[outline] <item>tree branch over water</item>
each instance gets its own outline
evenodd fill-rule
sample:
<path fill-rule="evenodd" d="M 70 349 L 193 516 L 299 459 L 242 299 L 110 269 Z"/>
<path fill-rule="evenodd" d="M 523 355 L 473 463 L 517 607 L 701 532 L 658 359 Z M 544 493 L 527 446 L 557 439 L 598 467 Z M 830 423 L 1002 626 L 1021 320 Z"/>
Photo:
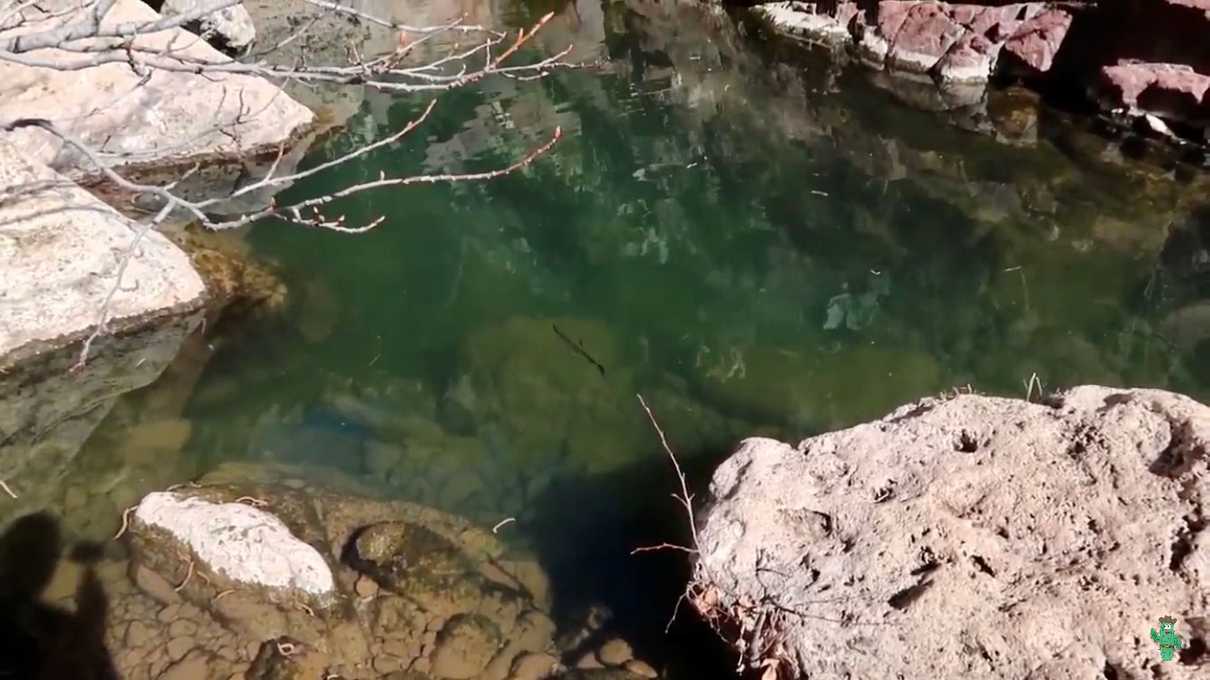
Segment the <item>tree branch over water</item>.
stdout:
<path fill-rule="evenodd" d="M 124 91 L 103 93 L 86 115 L 100 117 L 163 73 L 187 74 L 215 82 L 233 76 L 260 77 L 281 86 L 292 84 L 314 87 L 359 86 L 391 95 L 428 95 L 431 99 L 417 116 L 393 132 L 305 170 L 282 170 L 287 144 L 268 149 L 269 169 L 263 176 L 218 196 L 199 198 L 186 196 L 180 185 L 204 167 L 196 162 L 168 182 L 139 181 L 125 166 L 139 159 L 139 152 L 115 152 L 73 131 L 73 118 L 56 117 L 53 110 L 42 115 L 5 118 L 0 107 L 0 133 L 33 131 L 79 158 L 80 174 L 155 206 L 136 226 L 129 246 L 120 256 L 113 284 L 96 314 L 96 321 L 75 366 L 84 366 L 93 341 L 106 332 L 112 299 L 122 286 L 122 274 L 148 234 L 162 225 L 170 215 L 182 214 L 211 230 L 229 229 L 272 218 L 297 225 L 349 234 L 361 234 L 382 225 L 385 216 L 372 217 L 363 224 L 349 224 L 344 216 L 325 213 L 333 202 L 363 192 L 423 184 L 486 181 L 520 171 L 550 150 L 562 136 L 559 128 L 508 165 L 479 172 L 379 173 L 377 178 L 283 204 L 276 202 L 235 215 L 216 216 L 221 206 L 265 192 L 274 192 L 397 144 L 429 119 L 441 95 L 495 76 L 518 80 L 542 78 L 559 69 L 578 67 L 565 61 L 572 47 L 524 64 L 519 54 L 554 16 L 548 14 L 529 27 L 509 33 L 457 20 L 428 27 L 405 24 L 329 0 L 282 0 L 316 15 L 267 47 L 235 58 L 210 49 L 193 49 L 204 38 L 184 31 L 217 12 L 236 6 L 239 0 L 202 0 L 186 12 L 133 21 L 106 21 L 120 0 L 53 0 L 49 3 L 26 0 L 0 0 L 0 64 L 63 72 L 85 71 L 113 64 L 125 65 L 138 79 Z M 345 44 L 346 63 L 312 63 L 307 52 L 281 59 L 282 50 L 299 39 L 325 16 L 395 35 L 395 48 L 382 54 L 361 55 L 357 44 Z M 230 102 L 226 86 L 218 106 L 199 134 L 178 144 L 186 152 L 196 140 L 220 134 L 241 149 L 240 129 L 267 112 L 273 100 L 256 110 L 245 103 L 241 88 L 235 115 L 218 115 Z M 32 198 L 64 183 L 42 181 L 0 188 L 0 204 Z M 163 159 L 167 150 L 161 146 L 145 156 Z"/>

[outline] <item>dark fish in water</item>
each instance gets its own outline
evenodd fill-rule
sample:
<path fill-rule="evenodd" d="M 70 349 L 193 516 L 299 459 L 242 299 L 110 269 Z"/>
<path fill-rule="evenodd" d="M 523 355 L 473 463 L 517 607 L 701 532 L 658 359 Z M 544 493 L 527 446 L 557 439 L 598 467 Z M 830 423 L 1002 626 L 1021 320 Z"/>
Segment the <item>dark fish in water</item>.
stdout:
<path fill-rule="evenodd" d="M 565 334 L 553 323 L 552 327 L 557 336 L 575 352 L 584 358 L 596 367 L 604 378 L 606 370 L 603 365 L 589 354 L 583 346 L 582 340 L 578 342 L 574 341 Z"/>

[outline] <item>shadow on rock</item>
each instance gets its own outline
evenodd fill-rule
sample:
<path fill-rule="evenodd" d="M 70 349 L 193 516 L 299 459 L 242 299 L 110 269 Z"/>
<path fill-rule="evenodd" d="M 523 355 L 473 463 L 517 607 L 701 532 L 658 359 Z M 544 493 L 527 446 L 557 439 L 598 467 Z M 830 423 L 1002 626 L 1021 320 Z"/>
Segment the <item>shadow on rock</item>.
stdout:
<path fill-rule="evenodd" d="M 0 676 L 38 680 L 117 680 L 117 675 L 103 640 L 108 601 L 92 565 L 101 553 L 95 546 L 82 546 L 73 551 L 70 558 L 85 565 L 75 593 L 75 612 L 45 604 L 38 599 L 50 582 L 62 552 L 58 521 L 46 513 L 25 515 L 13 522 L 0 539 Z"/>

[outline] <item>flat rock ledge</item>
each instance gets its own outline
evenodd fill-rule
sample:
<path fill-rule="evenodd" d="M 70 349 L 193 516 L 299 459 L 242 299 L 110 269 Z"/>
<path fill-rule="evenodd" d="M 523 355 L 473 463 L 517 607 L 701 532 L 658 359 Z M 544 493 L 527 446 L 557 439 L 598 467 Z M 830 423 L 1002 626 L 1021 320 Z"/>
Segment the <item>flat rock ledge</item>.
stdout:
<path fill-rule="evenodd" d="M 0 61 L 0 120 L 48 117 L 70 135 L 112 155 L 114 168 L 188 167 L 195 162 L 231 160 L 276 151 L 281 144 L 289 146 L 303 136 L 314 121 L 314 114 L 273 84 L 259 77 L 226 73 L 204 74 L 157 70 L 145 81 L 125 63 L 61 70 Z M 39 129 L 25 129 L 6 134 L 28 157 L 44 163 L 74 179 L 96 178 L 98 172 L 81 154 Z M 138 37 L 134 44 L 148 50 L 173 49 L 188 57 L 209 63 L 226 63 L 229 58 L 184 29 L 173 29 Z M 139 0 L 118 0 L 101 21 L 102 28 L 122 23 L 155 21 L 160 15 Z M 50 29 L 81 19 L 79 10 L 29 16 L 25 27 L 0 32 L 0 38 L 11 38 L 27 32 Z M 31 51 L 31 57 L 64 67 L 79 61 L 78 53 L 54 49 Z"/>
<path fill-rule="evenodd" d="M 777 677 L 842 678 L 1201 678 L 1210 670 L 1210 532 L 1205 531 L 1210 464 L 1210 408 L 1181 395 L 1160 391 L 1085 386 L 1057 395 L 1044 404 L 972 395 L 910 403 L 877 421 L 807 439 L 794 446 L 770 439 L 750 438 L 714 472 L 706 515 L 699 529 L 700 558 L 689 596 L 698 610 L 735 643 L 751 667 L 765 661 L 785 672 Z M 1173 617 L 1186 646 L 1172 662 L 1163 662 L 1148 633 L 1164 615 Z"/>
<path fill-rule="evenodd" d="M 5 367 L 80 340 L 90 333 L 118 274 L 119 256 L 129 250 L 139 230 L 133 223 L 66 178 L 42 164 L 24 159 L 13 146 L 0 139 L 0 192 L 9 187 L 33 187 L 14 200 L 0 202 L 0 269 L 3 273 L 3 286 L 0 290 L 0 367 Z M 109 330 L 118 331 L 150 323 L 162 317 L 186 313 L 200 307 L 206 290 L 186 255 L 160 234 L 146 233 L 132 255 L 109 307 Z"/>

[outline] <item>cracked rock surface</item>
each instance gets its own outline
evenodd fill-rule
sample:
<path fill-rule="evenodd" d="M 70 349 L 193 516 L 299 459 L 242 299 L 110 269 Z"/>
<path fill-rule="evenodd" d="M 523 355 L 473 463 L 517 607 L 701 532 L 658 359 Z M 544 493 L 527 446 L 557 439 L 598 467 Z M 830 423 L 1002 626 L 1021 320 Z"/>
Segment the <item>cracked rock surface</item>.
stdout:
<path fill-rule="evenodd" d="M 149 494 L 130 513 L 124 537 L 131 554 L 129 562 L 108 562 L 97 570 L 112 602 L 103 637 L 122 680 L 317 680 L 321 678 L 441 680 L 538 680 L 569 672 L 565 660 L 575 649 L 557 642 L 547 575 L 532 556 L 512 550 L 490 532 L 460 517 L 413 503 L 372 498 L 353 482 L 331 473 L 321 484 L 308 479 L 306 472 L 287 466 L 228 463 L 195 482 Z M 655 677 L 654 669 L 631 655 L 629 645 L 615 639 L 602 646 L 600 667 L 621 680 Z"/>
<path fill-rule="evenodd" d="M 910 403 L 878 421 L 804 440 L 796 446 L 768 439 L 748 439 L 713 475 L 708 512 L 699 532 L 701 556 L 691 594 L 698 609 L 733 639 L 751 666 L 767 660 L 810 678 L 978 677 L 983 678 L 1203 678 L 1210 667 L 1210 543 L 1205 532 L 1210 408 L 1183 396 L 1156 390 L 1124 390 L 1086 385 L 1058 395 L 1045 404 L 972 395 Z M 1173 616 L 1187 647 L 1175 662 L 1163 664 L 1147 633 L 1161 616 Z"/>

